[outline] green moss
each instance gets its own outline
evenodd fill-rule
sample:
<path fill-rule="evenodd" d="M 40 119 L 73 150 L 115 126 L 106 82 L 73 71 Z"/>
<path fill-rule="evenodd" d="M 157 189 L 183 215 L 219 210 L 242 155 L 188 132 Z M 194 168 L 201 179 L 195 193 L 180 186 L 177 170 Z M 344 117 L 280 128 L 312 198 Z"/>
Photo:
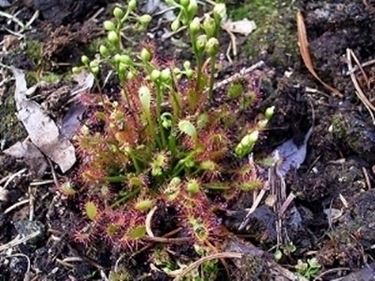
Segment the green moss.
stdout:
<path fill-rule="evenodd" d="M 341 114 L 337 114 L 332 117 L 331 126 L 332 132 L 337 139 L 344 139 L 347 134 L 346 132 L 347 132 L 348 127 L 345 120 L 344 116 Z"/>
<path fill-rule="evenodd" d="M 34 64 L 38 66 L 42 63 L 43 59 L 43 54 L 42 43 L 36 40 L 28 40 L 26 43 L 25 52 L 27 56 Z"/>
<path fill-rule="evenodd" d="M 61 76 L 55 73 L 51 72 L 48 72 L 44 73 L 41 79 L 41 80 L 46 82 L 49 83 L 56 83 L 60 81 L 61 80 Z"/>
<path fill-rule="evenodd" d="M 229 6 L 229 15 L 232 20 L 239 20 L 245 18 L 256 21 L 257 29 L 251 34 L 250 34 L 243 48 L 245 55 L 251 59 L 258 57 L 261 52 L 267 51 L 267 53 L 271 55 L 271 61 L 276 64 L 286 65 L 290 57 L 294 57 L 297 53 L 296 33 L 291 26 L 291 22 L 285 18 L 286 13 L 289 17 L 294 17 L 294 12 L 291 0 L 282 1 L 266 0 L 246 0 L 242 6 L 236 5 Z"/>
<path fill-rule="evenodd" d="M 101 38 L 94 39 L 91 43 L 87 45 L 86 49 L 83 53 L 89 57 L 90 57 L 94 56 L 99 50 L 99 46 L 101 45 L 105 45 L 105 44 L 107 41 L 105 37 L 101 37 Z"/>
<path fill-rule="evenodd" d="M 0 101 L 0 108 L 1 106 L 0 115 L 0 140 L 5 140 L 7 146 L 21 140 L 27 136 L 27 134 L 20 122 L 18 120 L 16 114 L 16 108 L 12 89 L 10 90 L 5 95 L 3 100 Z"/>

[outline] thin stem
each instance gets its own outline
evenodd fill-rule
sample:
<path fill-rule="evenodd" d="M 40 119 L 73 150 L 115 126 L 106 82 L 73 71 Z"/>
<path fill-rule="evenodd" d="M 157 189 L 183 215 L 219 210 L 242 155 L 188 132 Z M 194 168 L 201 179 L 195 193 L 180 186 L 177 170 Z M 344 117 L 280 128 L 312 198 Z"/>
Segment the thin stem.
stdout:
<path fill-rule="evenodd" d="M 137 174 L 141 173 L 142 169 L 141 171 L 141 167 L 140 167 L 136 158 L 134 155 L 133 151 L 131 150 L 129 150 L 128 153 L 130 157 L 135 168 Z"/>
<path fill-rule="evenodd" d="M 98 90 L 101 102 L 103 105 L 104 110 L 108 112 L 110 112 L 110 110 L 108 106 L 105 101 L 104 96 L 104 95 L 100 86 L 99 81 L 95 76 L 94 80 L 95 85 Z"/>
<path fill-rule="evenodd" d="M 179 99 L 178 93 L 174 86 L 176 83 L 174 74 L 172 74 L 172 78 L 173 84 L 170 88 L 170 92 L 172 97 L 173 102 L 172 103 L 173 107 L 172 124 L 175 125 L 177 121 L 180 116 L 181 108 L 180 97 Z"/>
<path fill-rule="evenodd" d="M 125 202 L 130 199 L 134 197 L 140 192 L 140 188 L 138 187 L 133 190 L 129 192 L 123 197 L 118 200 L 111 205 L 111 208 L 113 208 L 120 205 L 120 204 Z"/>
<path fill-rule="evenodd" d="M 197 78 L 195 90 L 198 94 L 201 90 L 201 85 L 202 69 L 203 61 L 200 55 L 198 53 L 197 58 Z"/>
<path fill-rule="evenodd" d="M 213 97 L 213 91 L 215 75 L 215 68 L 216 60 L 216 56 L 212 56 L 211 59 L 210 80 L 209 87 L 208 98 L 209 96 L 209 101 L 211 101 Z"/>
<path fill-rule="evenodd" d="M 201 55 L 197 48 L 196 43 L 196 36 L 194 36 L 191 32 L 190 34 L 190 38 L 194 54 L 196 58 L 197 64 L 197 79 L 195 89 L 196 92 L 200 92 L 201 76 L 203 60 Z"/>
<path fill-rule="evenodd" d="M 167 143 L 163 126 L 162 125 L 161 116 L 161 112 L 162 94 L 162 88 L 160 84 L 158 84 L 157 87 L 157 104 L 156 109 L 158 125 L 159 125 L 160 134 L 161 138 L 162 146 L 165 147 L 167 146 Z"/>

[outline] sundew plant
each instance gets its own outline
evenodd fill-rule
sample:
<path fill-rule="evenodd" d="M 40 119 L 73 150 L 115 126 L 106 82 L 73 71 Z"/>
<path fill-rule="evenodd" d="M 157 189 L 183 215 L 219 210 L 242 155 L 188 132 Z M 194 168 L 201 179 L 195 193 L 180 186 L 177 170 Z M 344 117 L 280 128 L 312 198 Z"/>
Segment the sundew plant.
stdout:
<path fill-rule="evenodd" d="M 82 165 L 79 172 L 79 182 L 85 217 L 85 226 L 75 232 L 76 240 L 85 244 L 99 237 L 106 240 L 110 246 L 119 249 L 136 250 L 141 244 L 148 243 L 151 234 L 162 236 L 175 229 L 179 230 L 174 236 L 186 239 L 187 243 L 200 248 L 206 253 L 220 249 L 223 239 L 224 230 L 214 210 L 219 206 L 224 206 L 232 199 L 241 194 L 261 188 L 263 183 L 254 166 L 248 159 L 260 135 L 273 115 L 274 108 L 268 108 L 264 113 L 246 114 L 252 107 L 235 107 L 224 91 L 214 90 L 217 77 L 217 58 L 220 51 L 218 37 L 221 23 L 227 17 L 225 4 L 215 4 L 211 12 L 199 16 L 197 0 L 167 0 L 167 4 L 176 8 L 177 18 L 171 25 L 171 29 L 190 41 L 190 51 L 194 56 L 194 61 L 165 61 L 148 42 L 138 49 L 130 50 L 124 47 L 124 34 L 129 27 L 139 31 L 145 31 L 152 20 L 151 15 L 137 15 L 137 0 L 131 0 L 124 6 L 117 6 L 113 12 L 113 18 L 104 22 L 106 33 L 105 44 L 101 45 L 95 58 L 82 57 L 82 66 L 73 68 L 74 73 L 85 70 L 94 74 L 99 82 L 104 66 L 110 66 L 118 79 L 121 91 L 115 97 L 106 95 L 104 91 L 100 94 L 91 110 L 90 117 L 76 138 Z M 154 225 L 151 214 L 155 217 L 161 214 L 168 215 L 162 219 L 170 222 L 168 227 L 150 230 Z M 239 95 L 254 91 L 246 84 Z M 262 98 L 258 92 L 255 99 Z"/>

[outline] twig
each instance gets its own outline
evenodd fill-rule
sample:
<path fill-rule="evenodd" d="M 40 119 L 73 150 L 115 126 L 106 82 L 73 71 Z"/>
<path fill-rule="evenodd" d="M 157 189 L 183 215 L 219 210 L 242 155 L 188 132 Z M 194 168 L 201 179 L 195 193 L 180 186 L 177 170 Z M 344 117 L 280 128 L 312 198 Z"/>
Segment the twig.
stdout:
<path fill-rule="evenodd" d="M 368 111 L 373 121 L 374 126 L 375 124 L 375 117 L 374 115 L 375 107 L 368 99 L 362 90 L 359 84 L 353 71 L 352 57 L 358 64 L 359 62 L 354 53 L 351 49 L 347 49 L 347 60 L 348 68 L 350 75 L 351 79 L 356 90 L 355 93 L 357 96 L 362 102 L 365 107 Z"/>
<path fill-rule="evenodd" d="M 166 8 L 160 11 L 153 14 L 153 16 L 159 16 L 164 14 L 165 13 L 170 12 L 168 11 L 172 11 L 178 8 L 176 7 L 171 6 L 171 7 Z"/>
<path fill-rule="evenodd" d="M 0 252 L 1 252 L 8 249 L 12 248 L 28 241 L 31 240 L 39 235 L 40 235 L 40 231 L 36 231 L 22 238 L 18 238 L 20 237 L 18 236 L 14 239 L 7 243 L 2 245 L 0 245 Z"/>
<path fill-rule="evenodd" d="M 39 17 L 39 10 L 36 10 L 32 17 L 30 19 L 25 25 L 25 28 L 23 29 L 26 29 L 31 26 L 34 21 Z"/>
<path fill-rule="evenodd" d="M 136 252 L 135 252 L 129 257 L 131 258 L 150 248 L 152 245 L 153 244 L 149 244 L 145 246 Z M 173 236 L 173 235 L 178 233 L 181 229 L 182 228 L 178 228 L 162 236 L 163 238 L 167 238 Z M 123 256 L 118 259 L 125 257 L 124 256 L 126 255 L 123 255 Z M 153 242 L 151 241 L 150 241 L 151 243 Z M 117 262 L 116 263 L 117 265 Z"/>
<path fill-rule="evenodd" d="M 194 262 L 179 272 L 177 277 L 173 279 L 175 280 L 173 281 L 178 281 L 183 279 L 184 276 L 205 262 L 208 261 L 216 259 L 225 258 L 242 258 L 244 254 L 233 252 L 221 252 L 223 253 L 218 253 L 207 256 L 205 256 Z"/>
<path fill-rule="evenodd" d="M 183 243 L 192 239 L 188 237 L 166 238 L 167 237 L 149 237 L 147 236 L 141 239 L 144 240 L 159 243 Z"/>
<path fill-rule="evenodd" d="M 149 237 L 155 237 L 152 231 L 151 224 L 152 218 L 154 214 L 157 209 L 157 206 L 154 206 L 148 213 L 146 217 L 145 222 L 146 233 L 147 233 Z"/>
<path fill-rule="evenodd" d="M 239 73 L 237 73 L 218 83 L 214 85 L 214 90 L 221 88 L 227 85 L 228 84 L 233 82 L 239 79 L 252 72 L 256 69 L 261 67 L 265 65 L 264 61 L 260 61 L 247 68 L 241 69 Z"/>
<path fill-rule="evenodd" d="M 25 168 L 23 169 L 22 169 L 10 176 L 5 183 L 3 187 L 4 189 L 9 185 L 11 181 L 17 177 L 22 175 L 23 173 L 27 171 L 27 169 Z"/>
<path fill-rule="evenodd" d="M 265 194 L 267 190 L 264 188 L 263 188 L 258 195 L 254 201 L 246 216 L 243 221 L 239 227 L 239 230 L 245 229 L 244 228 L 247 224 L 251 215 L 256 209 L 259 205 Z"/>
<path fill-rule="evenodd" d="M 373 59 L 371 60 L 361 64 L 361 66 L 362 68 L 375 64 L 375 59 Z M 350 75 L 353 72 L 355 72 L 359 70 L 359 66 L 354 66 L 352 70 L 353 71 L 348 71 L 347 70 L 346 75 Z"/>
<path fill-rule="evenodd" d="M 56 189 L 59 189 L 60 185 L 59 185 L 58 181 L 52 161 L 48 158 L 47 159 L 47 160 L 51 169 L 51 171 L 54 183 L 55 183 Z"/>
<path fill-rule="evenodd" d="M 33 221 L 34 215 L 34 196 L 32 192 L 32 191 L 30 184 L 28 188 L 29 198 L 29 221 Z"/>
<path fill-rule="evenodd" d="M 27 199 L 23 200 L 14 204 L 6 209 L 4 212 L 4 214 L 10 213 L 10 212 L 19 207 L 28 203 L 29 203 L 30 199 Z"/>
<path fill-rule="evenodd" d="M 293 201 L 296 197 L 293 192 L 291 192 L 281 206 L 279 211 L 279 215 L 281 218 L 289 206 Z"/>
<path fill-rule="evenodd" d="M 43 181 L 32 182 L 31 181 L 30 186 L 36 186 L 47 185 L 55 182 L 53 181 L 55 180 L 45 180 Z"/>
<path fill-rule="evenodd" d="M 322 277 L 330 273 L 341 271 L 348 271 L 351 269 L 347 267 L 340 267 L 338 268 L 334 268 L 327 270 L 323 272 L 313 279 L 313 281 L 316 281 L 321 280 Z"/>
<path fill-rule="evenodd" d="M 365 179 L 368 189 L 371 189 L 372 187 L 370 179 L 367 171 L 365 167 L 362 167 L 362 169 Z"/>
<path fill-rule="evenodd" d="M 0 16 L 7 18 L 11 20 L 15 23 L 20 26 L 23 31 L 25 29 L 25 25 L 15 16 L 5 12 L 1 11 L 0 12 Z"/>

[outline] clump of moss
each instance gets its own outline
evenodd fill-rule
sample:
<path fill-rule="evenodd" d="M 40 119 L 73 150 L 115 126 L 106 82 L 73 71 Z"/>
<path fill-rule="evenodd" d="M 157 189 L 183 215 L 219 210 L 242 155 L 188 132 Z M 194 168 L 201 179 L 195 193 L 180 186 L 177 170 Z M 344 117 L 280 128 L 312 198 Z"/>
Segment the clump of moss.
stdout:
<path fill-rule="evenodd" d="M 243 5 L 234 5 L 230 7 L 229 12 L 231 19 L 238 20 L 245 18 L 255 21 L 257 28 L 247 39 L 244 48 L 245 55 L 251 59 L 258 58 L 260 53 L 265 51 L 271 55 L 271 61 L 276 64 L 286 65 L 290 59 L 296 57 L 297 44 L 296 40 L 295 31 L 293 30 L 289 21 L 285 16 L 288 12 L 290 14 L 294 7 L 291 0 L 280 2 L 281 1 L 265 0 L 246 0 Z"/>
<path fill-rule="evenodd" d="M 35 64 L 33 65 L 39 65 L 42 63 L 43 57 L 43 52 L 42 43 L 36 40 L 29 40 L 27 41 L 26 42 L 25 53 L 26 53 L 28 58 Z"/>
<path fill-rule="evenodd" d="M 26 131 L 18 120 L 16 113 L 16 109 L 13 92 L 9 89 L 8 93 L 5 94 L 0 101 L 0 108 L 1 106 L 0 115 L 0 139 L 5 140 L 7 145 L 12 144 L 26 137 L 27 135 Z"/>

